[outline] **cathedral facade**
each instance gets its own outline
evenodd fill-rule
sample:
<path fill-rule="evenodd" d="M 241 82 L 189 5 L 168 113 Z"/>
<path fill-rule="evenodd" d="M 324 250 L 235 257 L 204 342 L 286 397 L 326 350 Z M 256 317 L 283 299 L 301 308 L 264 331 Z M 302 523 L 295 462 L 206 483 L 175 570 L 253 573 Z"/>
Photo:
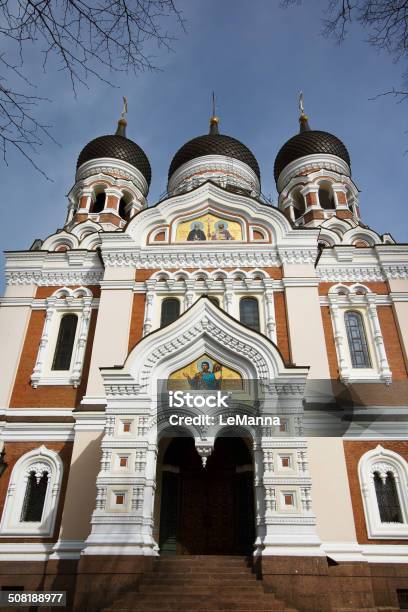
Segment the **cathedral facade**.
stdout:
<path fill-rule="evenodd" d="M 146 153 L 126 135 L 126 119 L 120 118 L 116 133 L 95 138 L 80 151 L 64 227 L 25 251 L 6 252 L 6 290 L 0 306 L 1 341 L 0 576 L 2 590 L 66 590 L 70 610 L 148 610 L 165 609 L 398 610 L 408 603 L 408 246 L 367 227 L 346 146 L 332 133 L 311 129 L 302 109 L 299 132 L 278 150 L 274 170 L 279 202 L 274 206 L 262 196 L 260 170 L 254 154 L 237 139 L 220 133 L 217 116 L 211 117 L 209 133 L 186 142 L 171 160 L 166 195 L 155 205 L 146 204 L 152 174 Z"/>

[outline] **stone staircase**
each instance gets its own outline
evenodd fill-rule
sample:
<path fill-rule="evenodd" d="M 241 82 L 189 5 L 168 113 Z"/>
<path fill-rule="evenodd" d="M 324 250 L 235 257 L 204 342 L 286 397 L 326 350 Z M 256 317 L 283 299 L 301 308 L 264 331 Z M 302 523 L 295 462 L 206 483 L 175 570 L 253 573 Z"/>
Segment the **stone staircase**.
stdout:
<path fill-rule="evenodd" d="M 175 557 L 165 556 L 155 559 L 152 571 L 144 573 L 137 590 L 130 591 L 114 601 L 109 607 L 104 608 L 102 612 L 124 612 L 128 611 L 161 612 L 172 610 L 195 612 L 225 611 L 244 612 L 278 611 L 283 612 L 297 612 L 294 608 L 289 607 L 272 593 L 264 592 L 262 580 L 258 580 L 245 558 L 236 556 L 196 556 L 184 555 Z"/>

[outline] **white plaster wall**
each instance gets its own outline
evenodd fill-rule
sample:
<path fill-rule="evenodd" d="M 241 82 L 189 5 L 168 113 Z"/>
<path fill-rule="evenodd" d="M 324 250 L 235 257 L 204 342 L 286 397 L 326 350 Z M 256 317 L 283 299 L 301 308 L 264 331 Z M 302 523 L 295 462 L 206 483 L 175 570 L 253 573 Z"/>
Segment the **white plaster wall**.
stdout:
<path fill-rule="evenodd" d="M 0 408 L 8 407 L 24 341 L 31 312 L 31 306 L 24 306 L 4 305 L 0 306 L 0 370 L 1 374 L 0 395 Z M 5 297 L 10 298 L 33 298 L 37 288 L 33 285 L 16 286 L 12 285 L 6 287 Z"/>
<path fill-rule="evenodd" d="M 322 541 L 339 542 L 356 542 L 356 536 L 347 471 L 344 453 L 343 442 L 341 438 L 308 438 L 308 449 L 309 467 L 312 480 L 312 506 L 317 522 L 317 533 Z"/>
<path fill-rule="evenodd" d="M 399 301 L 397 296 L 395 296 L 393 306 L 399 334 L 404 353 L 405 362 L 408 367 L 408 302 L 406 298 Z M 390 280 L 389 283 L 391 292 L 396 293 L 404 293 L 406 297 L 408 290 L 408 282 L 405 280 L 397 280 Z"/>
<path fill-rule="evenodd" d="M 96 493 L 96 479 L 100 469 L 101 452 L 100 448 L 103 432 L 99 431 L 77 431 L 75 438 L 63 513 L 60 532 L 60 540 L 85 540 L 91 530 L 90 522 L 92 513 L 95 507 Z"/>
<path fill-rule="evenodd" d="M 309 379 L 329 379 L 330 375 L 321 312 L 317 287 L 306 287 L 286 287 L 285 291 L 290 344 L 293 362 L 300 366 L 311 366 Z"/>
<path fill-rule="evenodd" d="M 101 296 L 96 327 L 86 395 L 94 397 L 104 397 L 105 393 L 99 368 L 104 367 L 112 367 L 116 365 L 122 365 L 126 358 L 128 352 L 129 330 L 133 299 L 133 291 L 120 289 L 105 290 L 101 291 Z"/>

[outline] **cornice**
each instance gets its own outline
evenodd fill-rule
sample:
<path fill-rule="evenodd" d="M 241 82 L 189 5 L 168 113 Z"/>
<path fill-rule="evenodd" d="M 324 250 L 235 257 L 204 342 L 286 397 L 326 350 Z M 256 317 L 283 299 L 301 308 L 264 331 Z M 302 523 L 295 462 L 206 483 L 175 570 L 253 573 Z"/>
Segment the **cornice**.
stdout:
<path fill-rule="evenodd" d="M 376 294 L 371 294 L 374 298 L 372 301 L 372 303 L 378 306 L 385 306 L 392 305 L 393 300 L 390 295 Z M 341 307 L 345 307 L 349 305 L 349 301 L 347 296 L 336 296 L 335 304 Z M 333 296 L 329 300 L 329 296 L 320 296 L 319 301 L 321 306 L 328 306 L 333 303 Z M 366 305 L 365 296 L 356 296 L 357 298 L 353 303 L 357 305 Z M 408 301 L 408 294 L 401 300 L 397 299 L 397 301 Z"/>
<path fill-rule="evenodd" d="M 333 266 L 319 266 L 316 268 L 316 272 L 322 282 L 336 282 L 340 281 L 351 282 L 375 282 L 384 281 L 386 278 L 379 266 L 346 266 L 331 265 Z"/>
<path fill-rule="evenodd" d="M 15 307 L 29 307 L 35 310 L 43 310 L 48 308 L 49 304 L 46 299 L 40 299 L 21 297 L 0 297 L 0 306 Z M 94 298 L 89 306 L 94 309 L 99 308 L 99 298 Z M 56 309 L 60 308 L 65 310 L 66 304 L 64 303 L 60 304 L 56 302 Z"/>
<path fill-rule="evenodd" d="M 281 262 L 285 264 L 314 264 L 316 260 L 318 252 L 317 248 L 300 248 L 295 246 L 288 248 L 279 248 L 279 254 Z"/>
<path fill-rule="evenodd" d="M 102 256 L 106 266 L 119 267 L 132 267 L 145 269 L 178 268 L 247 267 L 277 267 L 282 264 L 277 254 L 276 249 L 254 250 L 246 249 L 247 245 L 239 250 L 235 248 L 219 250 L 191 248 L 190 253 L 184 246 L 182 250 L 167 249 L 167 252 L 153 250 L 137 251 L 133 249 L 119 250 L 113 250 L 103 249 Z"/>
<path fill-rule="evenodd" d="M 40 286 L 55 285 L 59 286 L 70 285 L 87 285 L 98 284 L 102 278 L 104 271 L 97 253 L 84 250 L 74 250 L 63 252 L 30 251 L 10 252 L 5 253 L 6 262 L 5 271 L 6 285 L 22 285 L 27 284 Z"/>
<path fill-rule="evenodd" d="M 88 271 L 68 270 L 50 271 L 27 271 L 22 270 L 18 271 L 6 271 L 5 276 L 7 285 L 25 285 L 48 286 L 81 285 L 97 285 L 103 277 L 103 271 Z"/>

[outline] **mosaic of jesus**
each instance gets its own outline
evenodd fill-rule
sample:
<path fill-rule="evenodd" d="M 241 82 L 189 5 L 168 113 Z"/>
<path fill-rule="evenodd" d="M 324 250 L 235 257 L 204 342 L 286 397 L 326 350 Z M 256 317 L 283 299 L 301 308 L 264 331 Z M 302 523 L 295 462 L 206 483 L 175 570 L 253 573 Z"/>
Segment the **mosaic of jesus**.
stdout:
<path fill-rule="evenodd" d="M 175 389 L 209 390 L 226 389 L 242 389 L 242 376 L 237 372 L 213 359 L 209 356 L 205 354 L 198 359 L 171 374 L 168 381 L 168 389 Z"/>

